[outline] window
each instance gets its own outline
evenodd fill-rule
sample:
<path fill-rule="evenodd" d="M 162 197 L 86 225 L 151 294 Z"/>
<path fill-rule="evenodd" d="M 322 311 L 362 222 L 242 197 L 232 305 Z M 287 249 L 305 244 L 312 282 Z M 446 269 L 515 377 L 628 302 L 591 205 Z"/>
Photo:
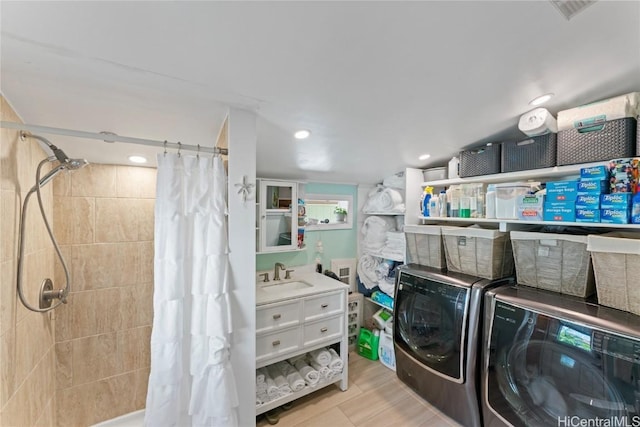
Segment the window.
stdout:
<path fill-rule="evenodd" d="M 306 230 L 352 229 L 353 221 L 354 212 L 352 196 L 346 195 L 306 194 L 305 200 L 305 212 L 307 224 Z"/>

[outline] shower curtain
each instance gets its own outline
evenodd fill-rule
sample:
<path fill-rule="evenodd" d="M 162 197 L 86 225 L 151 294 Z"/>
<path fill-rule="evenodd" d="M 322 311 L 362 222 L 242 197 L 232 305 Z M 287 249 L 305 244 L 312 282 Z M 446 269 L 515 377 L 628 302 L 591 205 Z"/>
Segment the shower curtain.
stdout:
<path fill-rule="evenodd" d="M 231 325 L 229 309 L 227 268 L 228 256 L 226 217 L 226 178 L 222 160 L 217 158 L 159 154 L 158 165 L 155 216 L 154 295 L 154 315 L 151 339 L 151 368 L 148 386 L 145 419 L 146 426 L 236 426 L 238 401 L 230 359 L 230 339 Z"/>

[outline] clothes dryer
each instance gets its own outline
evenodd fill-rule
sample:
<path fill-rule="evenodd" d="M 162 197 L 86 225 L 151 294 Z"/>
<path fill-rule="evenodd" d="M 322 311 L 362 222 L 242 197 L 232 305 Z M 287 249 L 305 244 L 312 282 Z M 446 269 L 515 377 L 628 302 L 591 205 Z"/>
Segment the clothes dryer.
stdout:
<path fill-rule="evenodd" d="M 507 286 L 488 291 L 485 301 L 485 344 L 483 349 L 482 402 L 483 419 L 485 427 L 518 426 L 623 426 L 640 425 L 640 316 L 586 302 L 581 299 L 521 286 Z"/>
<path fill-rule="evenodd" d="M 431 404 L 453 419 L 465 426 L 481 426 L 481 418 L 479 406 L 479 355 L 480 345 L 483 295 L 488 290 L 500 285 L 511 283 L 511 278 L 492 281 L 462 274 L 411 265 L 398 268 L 394 309 L 394 341 L 397 376 Z"/>

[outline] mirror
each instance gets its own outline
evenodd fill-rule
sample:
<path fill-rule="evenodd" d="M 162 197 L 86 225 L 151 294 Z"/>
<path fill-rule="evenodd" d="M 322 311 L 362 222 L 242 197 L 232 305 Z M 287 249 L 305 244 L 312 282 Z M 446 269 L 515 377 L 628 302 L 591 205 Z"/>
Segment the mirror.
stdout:
<path fill-rule="evenodd" d="M 298 231 L 297 184 L 272 180 L 260 180 L 257 209 L 258 229 L 258 252 L 272 252 L 292 250 L 298 249 L 298 243 L 300 239 Z"/>
<path fill-rule="evenodd" d="M 352 229 L 353 225 L 353 220 L 354 212 L 352 196 L 348 195 L 306 194 L 304 199 L 305 205 L 304 204 L 307 224 L 305 229 L 310 230 Z"/>

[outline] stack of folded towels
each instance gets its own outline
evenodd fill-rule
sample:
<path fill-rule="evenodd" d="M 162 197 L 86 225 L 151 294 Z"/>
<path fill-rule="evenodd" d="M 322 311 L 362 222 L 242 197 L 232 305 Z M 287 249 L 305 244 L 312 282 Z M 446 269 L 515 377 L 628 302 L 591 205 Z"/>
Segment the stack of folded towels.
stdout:
<path fill-rule="evenodd" d="M 337 375 L 341 374 L 343 370 L 343 364 L 342 360 L 335 350 L 322 348 L 308 353 L 261 368 L 256 371 L 256 407 L 261 405 L 301 390 L 306 386 L 315 387 L 321 380 L 330 381 Z"/>

